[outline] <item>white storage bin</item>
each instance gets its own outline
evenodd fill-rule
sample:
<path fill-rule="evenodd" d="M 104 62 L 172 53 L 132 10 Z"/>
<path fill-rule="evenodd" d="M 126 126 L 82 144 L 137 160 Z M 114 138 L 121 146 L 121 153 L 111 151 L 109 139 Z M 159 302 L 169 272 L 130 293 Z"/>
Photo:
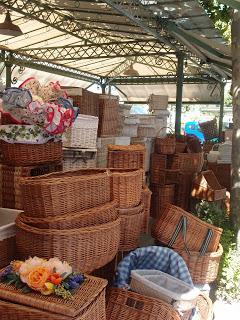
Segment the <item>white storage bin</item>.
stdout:
<path fill-rule="evenodd" d="M 167 303 L 172 304 L 174 308 L 181 312 L 193 309 L 196 305 L 196 301 L 198 296 L 200 292 L 197 288 L 193 288 L 188 284 L 170 275 L 165 273 L 158 270 L 133 270 L 131 273 L 131 281 L 130 286 L 132 290 L 140 294 L 155 298 L 160 299 L 167 302 Z"/>
<path fill-rule="evenodd" d="M 97 133 L 98 127 L 98 117 L 80 114 L 77 118 L 73 124 L 71 128 L 68 129 L 63 136 L 63 146 L 65 147 L 76 148 L 96 148 Z"/>
<path fill-rule="evenodd" d="M 140 123 L 139 117 L 136 115 L 131 116 L 125 117 L 124 124 L 129 125 L 136 125 Z"/>
<path fill-rule="evenodd" d="M 126 137 L 123 136 L 119 137 L 115 137 L 115 145 L 130 145 L 130 141 L 131 139 L 130 137 Z"/>
<path fill-rule="evenodd" d="M 15 220 L 18 214 L 22 212 L 21 210 L 10 209 L 6 208 L 0 208 L 0 268 L 4 267 L 9 264 L 11 260 L 15 259 L 16 246 L 15 243 L 15 236 L 16 232 L 15 225 Z"/>
<path fill-rule="evenodd" d="M 96 155 L 97 157 L 97 149 L 64 149 L 63 152 L 63 169 L 64 171 L 90 168 L 95 168 L 96 166 L 97 160 Z"/>
<path fill-rule="evenodd" d="M 124 125 L 122 132 L 122 135 L 125 136 L 133 137 L 137 137 L 138 125 L 134 124 L 130 124 L 128 125 Z"/>
<path fill-rule="evenodd" d="M 138 118 L 139 116 L 139 121 L 141 125 L 154 126 L 155 124 L 155 116 L 151 115 L 139 115 Z"/>
<path fill-rule="evenodd" d="M 151 94 L 149 98 L 149 108 L 150 110 L 161 109 L 167 109 L 168 105 L 168 96 L 164 95 L 159 95 Z"/>

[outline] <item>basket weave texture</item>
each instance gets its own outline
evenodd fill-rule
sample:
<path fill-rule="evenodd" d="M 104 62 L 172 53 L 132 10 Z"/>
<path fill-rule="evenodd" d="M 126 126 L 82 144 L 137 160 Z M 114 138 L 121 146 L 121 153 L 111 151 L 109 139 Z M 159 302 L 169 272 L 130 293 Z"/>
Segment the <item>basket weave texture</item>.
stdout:
<path fill-rule="evenodd" d="M 84 89 L 81 89 L 81 95 L 79 95 L 76 89 L 76 94 L 75 96 L 72 92 L 69 97 L 73 99 L 73 104 L 75 107 L 79 107 L 81 111 L 81 114 L 96 116 L 100 115 L 99 114 L 99 95 L 95 93 L 88 91 Z"/>
<path fill-rule="evenodd" d="M 174 204 L 175 197 L 174 199 L 175 191 L 175 186 L 174 184 L 161 186 L 152 184 L 151 186 L 152 194 L 152 205 L 151 209 L 152 215 L 154 218 L 158 218 L 161 214 L 165 207 L 168 203 L 173 204 Z"/>
<path fill-rule="evenodd" d="M 217 124 L 217 120 L 215 117 L 215 119 L 208 121 L 200 123 L 199 122 L 199 126 L 203 134 L 206 141 L 216 138 L 218 138 L 218 131 Z"/>
<path fill-rule="evenodd" d="M 40 218 L 30 217 L 22 213 L 19 215 L 19 219 L 24 223 L 30 226 L 35 227 L 41 229 L 55 229 L 59 230 L 70 229 L 81 228 L 99 225 L 110 222 L 115 221 L 118 217 L 118 213 L 116 207 L 116 202 L 112 201 L 103 205 L 71 214 L 63 215 L 52 217 Z"/>
<path fill-rule="evenodd" d="M 201 293 L 198 298 L 197 301 L 197 306 L 198 310 L 199 320 L 212 320 L 213 318 L 213 310 L 212 303 L 211 299 L 206 295 L 207 294 Z"/>
<path fill-rule="evenodd" d="M 145 159 L 145 147 L 141 145 L 118 146 L 116 146 L 108 145 L 108 162 L 107 166 L 110 168 L 116 168 L 137 169 L 144 169 Z"/>
<path fill-rule="evenodd" d="M 157 137 L 155 140 L 155 152 L 157 153 L 169 155 L 167 154 L 173 154 L 175 153 L 176 145 L 176 139 L 174 135 L 170 135 L 172 136 L 167 136 L 164 138 Z"/>
<path fill-rule="evenodd" d="M 33 293 L 25 294 L 11 286 L 1 283 L 0 286 L 1 290 L 0 295 L 0 305 L 1 319 L 12 320 L 19 320 L 24 318 L 34 320 L 51 320 L 49 319 L 58 320 L 56 319 L 65 320 L 69 319 L 78 320 L 105 320 L 105 289 L 107 282 L 106 280 L 97 278 L 91 276 L 87 276 L 87 279 L 74 294 L 72 300 L 66 300 L 53 296 L 44 296 L 37 293 Z"/>
<path fill-rule="evenodd" d="M 173 156 L 172 161 L 170 164 L 169 169 L 178 170 L 189 174 L 191 173 L 200 172 L 203 166 L 204 162 L 204 160 L 203 153 L 178 153 Z"/>
<path fill-rule="evenodd" d="M 193 283 L 196 284 L 205 284 L 213 282 L 216 280 L 218 273 L 219 265 L 221 257 L 223 253 L 223 249 L 221 245 L 219 245 L 218 250 L 214 252 L 207 253 L 201 256 L 198 252 L 190 252 L 190 256 L 186 251 L 180 250 L 174 250 L 179 254 L 180 254 L 186 263 L 192 278 Z"/>
<path fill-rule="evenodd" d="M 62 142 L 48 142 L 44 144 L 34 144 L 8 143 L 4 141 L 1 141 L 1 147 L 2 161 L 8 165 L 19 166 L 28 166 L 37 165 L 54 162 L 58 162 L 62 160 L 63 153 L 62 148 Z"/>
<path fill-rule="evenodd" d="M 68 129 L 64 135 L 64 138 L 63 143 L 64 147 L 77 148 L 96 148 L 97 133 L 98 127 L 98 118 L 93 116 L 85 115 L 80 114 L 74 122 L 71 128 Z"/>
<path fill-rule="evenodd" d="M 105 170 L 101 170 L 97 171 L 89 169 L 84 170 L 68 171 L 61 173 L 54 173 L 38 177 L 30 178 L 24 178 L 21 182 L 22 194 L 25 214 L 29 216 L 38 217 L 56 216 L 64 214 L 73 213 L 100 205 L 110 201 L 110 177 Z"/>
<path fill-rule="evenodd" d="M 193 187 L 191 195 L 196 198 L 203 199 L 209 201 L 215 201 L 223 199 L 227 198 L 226 197 L 226 189 L 220 185 L 216 177 L 213 172 L 213 171 L 209 170 L 201 172 L 197 177 L 194 178 L 193 183 Z"/>
<path fill-rule="evenodd" d="M 62 170 L 62 165 L 60 161 L 56 163 L 52 163 L 43 165 L 36 166 L 18 167 L 14 166 L 0 165 L 0 191 L 2 199 L 2 207 L 9 208 L 23 209 L 22 198 L 21 193 L 20 182 L 23 177 L 28 177 L 41 175 L 46 174 L 51 172 L 60 171 Z"/>
<path fill-rule="evenodd" d="M 1 240 L 0 243 L 0 268 L 2 268 L 9 264 L 11 261 L 15 259 L 16 255 L 16 241 L 15 236 Z"/>
<path fill-rule="evenodd" d="M 206 252 L 213 252 L 218 249 L 220 237 L 222 232 L 222 229 L 209 224 L 203 221 L 191 214 L 176 206 L 168 204 L 162 212 L 155 225 L 152 231 L 154 238 L 160 242 L 175 248 L 182 250 L 186 247 L 191 251 L 195 251 L 199 252 L 209 230 L 212 232 L 212 236 Z M 184 228 L 180 227 L 180 223 L 184 218 L 186 221 L 186 229 L 185 242 L 184 239 Z M 171 242 L 173 235 L 176 230 L 178 230 L 177 236 L 175 237 L 175 241 Z"/>
<path fill-rule="evenodd" d="M 59 257 L 60 260 L 67 261 L 72 265 L 74 269 L 89 273 L 96 269 L 98 269 L 112 260 L 118 251 L 120 239 L 120 219 L 107 223 L 95 226 L 75 229 L 66 229 L 62 230 L 48 229 L 41 229 L 30 226 L 22 222 L 20 216 L 16 220 L 16 224 L 17 228 L 16 237 L 17 251 L 20 258 L 26 258 L 30 256 L 40 256 L 44 258 Z"/>
<path fill-rule="evenodd" d="M 120 171 L 112 170 L 111 174 L 112 184 L 113 197 L 117 202 L 119 208 L 128 208 L 137 206 L 140 203 L 143 180 L 143 170 L 124 170 Z"/>
<path fill-rule="evenodd" d="M 113 136 L 117 134 L 118 133 L 119 121 L 120 121 L 118 112 L 119 106 L 119 100 L 117 96 L 101 95 L 99 97 L 99 119 L 98 136 Z"/>
<path fill-rule="evenodd" d="M 149 219 L 150 215 L 151 199 L 152 193 L 148 187 L 146 186 L 144 186 L 142 190 L 141 197 L 141 201 L 144 206 L 144 219 L 143 224 L 142 233 L 148 233 Z"/>
<path fill-rule="evenodd" d="M 91 151 L 85 150 L 87 151 L 68 150 L 64 150 L 63 153 L 64 153 L 63 162 L 63 170 L 67 171 L 68 170 L 84 169 L 91 168 L 95 168 L 97 159 L 96 158 L 96 151 Z"/>
<path fill-rule="evenodd" d="M 136 249 L 139 245 L 139 240 L 141 232 L 143 227 L 144 219 L 145 214 L 143 205 L 141 203 L 140 205 L 134 208 L 124 209 L 120 209 L 118 210 L 120 219 L 121 221 L 121 233 L 119 249 L 121 251 L 128 251 Z"/>
<path fill-rule="evenodd" d="M 113 288 L 112 287 L 109 297 L 107 305 L 107 320 L 127 320 L 125 319 L 138 320 L 181 320 L 180 315 L 174 309 L 172 306 L 166 303 L 161 300 L 144 296 L 136 293 L 121 289 Z"/>

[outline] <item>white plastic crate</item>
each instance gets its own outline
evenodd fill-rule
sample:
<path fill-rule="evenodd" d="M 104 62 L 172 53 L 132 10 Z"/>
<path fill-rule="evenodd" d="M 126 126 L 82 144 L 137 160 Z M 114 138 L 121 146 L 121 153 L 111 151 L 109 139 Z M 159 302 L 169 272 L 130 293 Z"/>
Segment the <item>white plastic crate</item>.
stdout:
<path fill-rule="evenodd" d="M 131 281 L 130 286 L 132 290 L 140 294 L 155 298 L 160 299 L 167 302 L 167 303 L 172 304 L 174 308 L 181 312 L 193 309 L 196 305 L 196 301 L 200 291 L 196 288 L 191 287 L 190 285 L 170 275 L 165 273 L 158 270 L 133 270 L 131 273 Z"/>
<path fill-rule="evenodd" d="M 98 127 L 98 117 L 80 114 L 75 121 L 70 129 L 66 131 L 66 132 L 63 136 L 63 146 L 65 147 L 76 148 L 96 148 L 97 133 Z"/>

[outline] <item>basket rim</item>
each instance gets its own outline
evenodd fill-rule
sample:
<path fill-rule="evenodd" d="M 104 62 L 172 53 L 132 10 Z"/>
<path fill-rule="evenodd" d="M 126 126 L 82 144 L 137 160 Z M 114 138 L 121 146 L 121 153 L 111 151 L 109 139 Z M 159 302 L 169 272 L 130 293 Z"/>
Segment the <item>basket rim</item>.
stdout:
<path fill-rule="evenodd" d="M 200 257 L 199 252 L 195 251 L 190 251 L 190 255 L 184 250 L 179 250 L 176 248 L 172 249 L 175 251 L 180 254 L 187 254 L 189 258 L 195 257 L 200 258 L 216 258 L 222 256 L 223 252 L 223 248 L 221 244 L 219 244 L 218 249 L 217 251 L 211 252 L 207 252 L 203 255 L 201 256 Z"/>
<path fill-rule="evenodd" d="M 67 229 L 55 230 L 57 229 L 41 229 L 34 227 L 28 225 L 21 221 L 19 217 L 17 217 L 15 222 L 17 227 L 25 231 L 40 235 L 56 236 L 75 235 L 90 233 L 93 233 L 101 231 L 104 232 L 104 230 L 111 229 L 119 225 L 120 227 L 120 218 L 118 218 L 114 221 L 102 224 L 95 226 L 79 228 Z"/>

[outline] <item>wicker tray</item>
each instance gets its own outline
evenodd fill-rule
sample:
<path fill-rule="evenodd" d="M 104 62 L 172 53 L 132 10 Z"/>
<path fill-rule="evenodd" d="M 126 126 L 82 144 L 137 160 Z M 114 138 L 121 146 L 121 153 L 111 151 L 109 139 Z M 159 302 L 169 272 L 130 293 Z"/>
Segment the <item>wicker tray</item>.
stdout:
<path fill-rule="evenodd" d="M 223 249 L 221 245 L 219 245 L 218 250 L 214 252 L 207 253 L 201 256 L 198 252 L 190 252 L 190 255 L 185 251 L 175 249 L 176 252 L 182 256 L 185 261 L 187 265 L 192 278 L 193 283 L 196 284 L 205 284 L 213 282 L 216 280 L 218 274 L 219 264 L 223 253 Z"/>
<path fill-rule="evenodd" d="M 35 293 L 31 293 L 25 294 L 11 286 L 1 283 L 0 286 L 0 309 L 1 319 L 12 320 L 28 319 L 33 320 L 58 320 L 65 320 L 69 319 L 78 320 L 105 320 L 105 289 L 107 282 L 106 280 L 97 278 L 91 276 L 87 276 L 87 279 L 75 293 L 71 300 L 66 300 L 53 296 L 46 296 Z"/>
<path fill-rule="evenodd" d="M 193 188 L 191 193 L 192 197 L 209 201 L 214 201 L 221 200 L 226 198 L 226 188 L 222 187 L 219 183 L 216 177 L 213 172 L 213 171 L 209 170 L 201 172 L 197 177 L 196 176 L 193 180 Z"/>
<path fill-rule="evenodd" d="M 96 207 L 71 214 L 56 216 L 58 217 L 36 218 L 27 216 L 23 213 L 19 215 L 19 219 L 24 223 L 30 226 L 42 229 L 56 229 L 60 230 L 69 229 L 80 228 L 94 226 L 114 221 L 118 218 L 118 213 L 116 209 L 116 202 L 113 201 L 106 204 Z"/>
<path fill-rule="evenodd" d="M 23 177 L 28 177 L 41 175 L 46 174 L 51 172 L 60 171 L 62 170 L 62 166 L 61 162 L 56 162 L 58 163 L 54 163 L 48 164 L 35 166 L 19 167 L 14 166 L 0 165 L 0 190 L 2 198 L 2 207 L 8 208 L 23 209 L 22 197 L 21 193 L 20 182 Z"/>
<path fill-rule="evenodd" d="M 116 168 L 137 169 L 144 169 L 145 159 L 145 147 L 141 145 L 118 146 L 116 146 L 108 145 L 108 167 L 112 168 Z"/>
<path fill-rule="evenodd" d="M 118 210 L 121 221 L 121 233 L 119 249 L 121 251 L 128 251 L 136 249 L 139 245 L 139 240 L 143 226 L 145 213 L 144 208 L 142 204 L 140 204 L 140 205 L 134 208 L 126 209 L 120 209 Z"/>
<path fill-rule="evenodd" d="M 110 169 L 111 171 L 112 190 L 114 199 L 117 203 L 119 208 L 130 208 L 136 206 L 140 203 L 141 198 L 141 194 L 143 182 L 143 170 L 130 170 L 132 169 L 126 170 Z"/>
<path fill-rule="evenodd" d="M 24 223 L 17 217 L 16 222 L 17 229 L 16 236 L 17 251 L 21 259 L 31 256 L 37 256 L 45 258 L 57 257 L 63 261 L 67 261 L 72 265 L 74 269 L 89 273 L 96 269 L 101 267 L 113 259 L 117 252 L 119 247 L 120 235 L 120 219 L 108 223 L 90 227 L 74 229 L 57 230 L 53 229 L 40 229 L 32 227 Z"/>
<path fill-rule="evenodd" d="M 73 124 L 72 127 L 67 130 L 63 137 L 63 143 L 64 147 L 77 148 L 96 148 L 97 133 L 98 125 L 98 118 L 93 116 L 85 115 L 80 114 L 77 118 Z"/>
<path fill-rule="evenodd" d="M 191 214 L 176 206 L 168 204 L 158 219 L 152 231 L 154 238 L 160 242 L 174 248 L 176 248 L 179 250 L 183 250 L 187 247 L 191 251 L 195 251 L 199 252 L 203 247 L 205 250 L 205 252 L 212 252 L 216 251 L 219 245 L 219 242 L 222 231 L 222 229 L 209 224 L 203 221 Z"/>
<path fill-rule="evenodd" d="M 145 320 L 181 320 L 180 316 L 174 308 L 170 305 L 166 303 L 161 300 L 144 296 L 136 293 L 121 289 L 113 288 L 112 287 L 109 297 L 107 305 L 107 320 Z"/>
<path fill-rule="evenodd" d="M 101 170 L 81 169 L 83 170 L 72 171 L 68 171 L 61 173 L 54 173 L 32 178 L 24 178 L 21 182 L 22 193 L 24 204 L 24 211 L 27 216 L 40 217 L 55 216 L 64 214 L 73 213 L 100 205 L 110 201 L 110 177 L 105 169 Z"/>
<path fill-rule="evenodd" d="M 44 144 L 24 144 L 18 143 L 14 144 L 8 143 L 2 140 L 0 144 L 1 148 L 2 160 L 5 164 L 9 165 L 18 166 L 26 166 L 37 165 L 54 162 L 58 162 L 62 160 L 62 154 L 63 156 L 62 147 L 62 142 L 48 142 Z"/>

